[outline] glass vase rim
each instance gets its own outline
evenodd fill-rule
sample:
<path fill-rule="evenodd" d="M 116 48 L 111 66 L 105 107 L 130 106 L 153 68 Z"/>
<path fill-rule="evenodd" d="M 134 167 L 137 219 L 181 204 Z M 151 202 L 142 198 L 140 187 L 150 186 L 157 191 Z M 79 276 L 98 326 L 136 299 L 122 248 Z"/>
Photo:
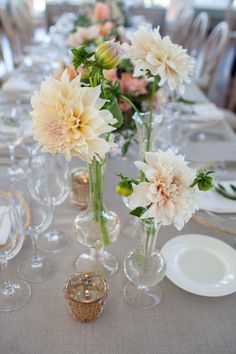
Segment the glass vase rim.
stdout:
<path fill-rule="evenodd" d="M 141 112 L 137 113 L 139 112 L 134 112 L 133 116 L 141 116 L 150 115 L 150 111 L 145 111 L 147 112 Z M 152 116 L 161 116 L 164 114 L 160 113 L 154 111 L 152 114 L 154 115 Z"/>
<path fill-rule="evenodd" d="M 92 160 L 87 162 L 87 167 L 85 166 L 83 166 L 85 170 L 86 168 L 88 171 L 89 166 L 93 166 L 95 162 L 96 163 L 99 163 L 100 166 L 102 166 L 106 164 L 107 163 L 108 155 L 107 153 L 105 156 L 106 157 L 101 158 L 100 156 L 100 158 L 96 158 L 96 156 L 93 157 Z"/>
<path fill-rule="evenodd" d="M 141 122 L 144 118 L 145 117 L 149 118 L 150 114 L 150 112 L 148 111 L 146 112 L 141 112 L 139 113 L 135 112 L 132 117 L 132 119 L 136 121 L 140 121 L 141 119 Z M 152 120 L 154 117 L 156 122 L 161 123 L 163 116 L 163 114 L 161 113 L 153 112 L 152 115 Z"/>
<path fill-rule="evenodd" d="M 146 225 L 155 225 L 157 227 L 161 227 L 162 223 L 160 222 L 155 222 L 154 218 L 150 218 L 144 219 L 140 218 L 141 224 Z"/>

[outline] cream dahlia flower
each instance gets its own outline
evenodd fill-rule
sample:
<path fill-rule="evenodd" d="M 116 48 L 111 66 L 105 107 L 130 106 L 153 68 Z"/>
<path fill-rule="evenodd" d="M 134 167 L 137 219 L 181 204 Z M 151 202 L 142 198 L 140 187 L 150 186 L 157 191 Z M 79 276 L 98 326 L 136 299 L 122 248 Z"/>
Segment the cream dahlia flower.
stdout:
<path fill-rule="evenodd" d="M 40 143 L 44 150 L 53 154 L 60 153 L 64 154 L 68 161 L 73 156 L 77 156 L 86 162 L 91 162 L 94 157 L 98 159 L 103 158 L 110 148 L 110 144 L 101 136 L 114 130 L 112 126 L 116 121 L 108 110 L 101 109 L 106 101 L 100 98 L 101 86 L 93 87 L 86 87 L 81 85 L 80 76 L 78 76 L 71 81 L 65 69 L 60 81 L 50 76 L 42 82 L 40 90 L 33 95 L 31 99 L 31 104 L 33 108 L 31 114 L 33 121 L 33 131 L 34 139 Z"/>
<path fill-rule="evenodd" d="M 146 27 L 141 27 L 140 29 L 132 34 L 130 39 L 131 43 L 130 45 L 126 44 L 123 45 L 128 57 L 133 61 L 135 66 L 134 75 L 135 77 L 142 76 L 148 69 L 153 76 L 160 76 L 159 86 L 161 86 L 167 82 L 171 90 L 178 89 L 183 92 L 184 88 L 184 84 L 190 82 L 190 78 L 193 74 L 194 61 L 186 52 L 186 51 L 183 47 L 176 44 L 173 44 L 168 36 L 162 38 L 159 32 L 159 27 L 150 31 Z"/>
<path fill-rule="evenodd" d="M 146 152 L 145 157 L 146 163 L 139 161 L 135 163 L 136 167 L 144 173 L 147 181 L 133 186 L 133 192 L 130 198 L 130 204 L 132 208 L 143 206 L 145 207 L 150 206 L 147 210 L 141 217 L 142 219 L 153 218 L 156 223 L 161 223 L 164 225 L 169 225 L 173 223 L 178 230 L 182 229 L 184 225 L 198 208 L 197 201 L 197 192 L 189 185 L 191 185 L 196 175 L 196 171 L 188 167 L 188 163 L 184 159 L 183 155 L 175 155 L 171 149 L 165 152 L 161 150 L 157 152 Z"/>

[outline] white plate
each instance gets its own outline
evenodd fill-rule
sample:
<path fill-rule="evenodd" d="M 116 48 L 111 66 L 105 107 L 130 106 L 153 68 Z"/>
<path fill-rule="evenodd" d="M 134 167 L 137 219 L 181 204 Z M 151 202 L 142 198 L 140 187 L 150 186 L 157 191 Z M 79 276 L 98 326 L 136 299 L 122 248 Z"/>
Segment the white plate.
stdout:
<path fill-rule="evenodd" d="M 215 297 L 228 295 L 234 293 L 236 290 L 236 250 L 235 250 L 227 244 L 219 240 L 209 236 L 193 234 L 188 234 L 174 237 L 164 245 L 161 251 L 167 263 L 167 276 L 174 284 L 187 291 L 198 295 Z"/>

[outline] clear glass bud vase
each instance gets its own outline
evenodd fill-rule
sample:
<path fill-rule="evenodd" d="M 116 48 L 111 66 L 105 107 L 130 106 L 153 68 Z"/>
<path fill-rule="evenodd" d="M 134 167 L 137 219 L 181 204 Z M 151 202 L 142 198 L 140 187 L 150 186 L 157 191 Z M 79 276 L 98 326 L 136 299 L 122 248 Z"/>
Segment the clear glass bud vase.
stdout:
<path fill-rule="evenodd" d="M 150 112 L 147 112 L 143 113 L 135 113 L 133 117 L 134 120 L 136 125 L 137 131 L 137 138 L 139 146 L 139 160 L 143 161 L 145 152 L 152 151 L 153 151 L 155 142 L 155 139 L 157 135 L 157 131 L 159 124 L 162 120 L 162 115 L 161 115 L 154 113 L 150 116 Z"/>
<path fill-rule="evenodd" d="M 162 120 L 162 115 L 156 114 L 154 112 L 150 118 L 150 112 L 145 113 L 135 113 L 133 116 L 136 125 L 137 131 L 137 138 L 139 146 L 139 156 L 138 160 L 144 161 L 145 152 L 149 151 L 153 151 L 156 139 L 157 134 L 157 130 Z M 123 235 L 128 238 L 134 239 L 138 239 L 140 234 L 140 227 L 137 218 L 131 217 L 124 221 Z M 131 210 L 130 203 L 130 197 L 123 197 L 123 201 L 126 207 Z M 144 176 L 142 172 L 138 177 L 141 181 L 144 180 Z"/>
<path fill-rule="evenodd" d="M 90 199 L 88 208 L 77 215 L 74 222 L 74 228 L 75 234 L 79 242 L 84 245 L 90 247 L 90 254 L 84 253 L 77 258 L 75 264 L 77 271 L 94 271 L 101 274 L 106 277 L 113 275 L 118 269 L 117 258 L 103 248 L 107 247 L 111 242 L 115 242 L 118 236 L 120 229 L 120 221 L 118 216 L 114 212 L 107 209 L 103 201 L 104 178 L 105 166 L 105 161 L 99 162 L 94 159 L 88 167 L 89 175 Z"/>
<path fill-rule="evenodd" d="M 148 308 L 156 306 L 161 301 L 161 291 L 159 284 L 163 279 L 166 273 L 166 264 L 165 260 L 159 251 L 156 250 L 156 242 L 161 224 L 156 225 L 152 219 L 146 220 L 139 220 L 142 228 L 142 245 L 140 249 L 129 252 L 124 262 L 124 270 L 126 275 L 130 282 L 125 287 L 123 291 L 126 301 L 131 305 L 138 308 Z"/>

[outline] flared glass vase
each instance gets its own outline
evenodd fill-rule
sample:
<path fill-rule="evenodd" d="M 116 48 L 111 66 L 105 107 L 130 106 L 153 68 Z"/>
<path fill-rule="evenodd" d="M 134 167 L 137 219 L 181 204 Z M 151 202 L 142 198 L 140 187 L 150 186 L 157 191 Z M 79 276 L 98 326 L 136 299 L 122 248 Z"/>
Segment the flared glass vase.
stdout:
<path fill-rule="evenodd" d="M 75 264 L 76 269 L 78 272 L 85 271 L 94 271 L 101 274 L 106 277 L 113 275 L 118 270 L 118 263 L 116 257 L 104 249 L 106 247 L 111 243 L 116 241 L 120 230 L 120 220 L 116 213 L 107 209 L 103 201 L 104 180 L 105 164 L 105 159 L 103 162 L 99 162 L 94 159 L 88 167 L 89 175 L 90 201 L 87 209 L 79 212 L 74 221 L 74 229 L 76 237 L 80 243 L 90 248 L 90 254 L 83 253 L 76 259 Z"/>
<path fill-rule="evenodd" d="M 166 262 L 162 255 L 156 248 L 156 243 L 161 224 L 156 225 L 152 219 L 140 220 L 142 235 L 142 244 L 140 248 L 133 251 L 129 252 L 124 262 L 124 270 L 126 275 L 130 282 L 125 287 L 123 291 L 125 299 L 129 304 L 137 308 L 150 308 L 156 306 L 161 301 L 161 291 L 159 284 L 163 279 L 166 273 Z"/>

